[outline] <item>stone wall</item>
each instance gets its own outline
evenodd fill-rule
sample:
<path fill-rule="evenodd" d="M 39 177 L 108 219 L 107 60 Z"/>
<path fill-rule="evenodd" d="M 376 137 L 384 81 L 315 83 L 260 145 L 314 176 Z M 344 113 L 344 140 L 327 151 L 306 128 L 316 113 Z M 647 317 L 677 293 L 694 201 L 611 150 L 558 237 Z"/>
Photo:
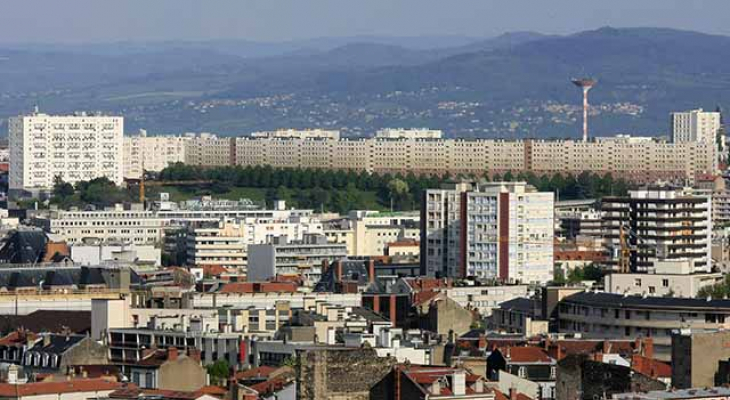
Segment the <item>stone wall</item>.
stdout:
<path fill-rule="evenodd" d="M 372 387 L 386 376 L 395 362 L 394 358 L 378 358 L 374 350 L 367 348 L 360 349 L 333 349 L 311 350 L 299 354 L 299 366 L 297 374 L 298 399 L 305 400 L 366 400 L 370 398 L 370 391 Z"/>

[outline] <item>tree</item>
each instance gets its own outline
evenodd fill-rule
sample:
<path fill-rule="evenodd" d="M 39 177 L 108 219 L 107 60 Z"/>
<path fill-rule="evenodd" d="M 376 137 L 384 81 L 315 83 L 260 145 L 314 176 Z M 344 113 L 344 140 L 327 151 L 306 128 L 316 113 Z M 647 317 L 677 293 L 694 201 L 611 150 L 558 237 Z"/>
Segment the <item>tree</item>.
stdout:
<path fill-rule="evenodd" d="M 54 177 L 54 183 L 52 195 L 61 199 L 65 199 L 69 197 L 74 195 L 75 193 L 74 187 L 68 182 L 64 182 L 62 178 L 58 175 Z"/>
<path fill-rule="evenodd" d="M 407 197 L 409 192 L 409 187 L 407 183 L 403 180 L 398 178 L 394 178 L 388 182 L 387 188 L 390 194 L 391 205 L 396 204 L 400 206 L 397 208 L 403 208 L 401 207 L 403 199 Z"/>
<path fill-rule="evenodd" d="M 206 366 L 206 369 L 211 379 L 211 384 L 222 386 L 226 383 L 230 375 L 230 366 L 225 359 L 221 359 L 216 361 L 213 363 Z"/>

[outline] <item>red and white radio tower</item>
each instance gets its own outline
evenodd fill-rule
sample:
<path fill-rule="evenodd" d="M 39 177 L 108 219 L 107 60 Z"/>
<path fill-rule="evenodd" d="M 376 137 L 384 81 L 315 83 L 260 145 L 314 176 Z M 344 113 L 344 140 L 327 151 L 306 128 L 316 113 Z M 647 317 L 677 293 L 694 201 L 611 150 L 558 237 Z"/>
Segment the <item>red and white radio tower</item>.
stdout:
<path fill-rule="evenodd" d="M 578 79 L 573 79 L 571 80 L 573 84 L 583 89 L 583 141 L 586 142 L 588 141 L 588 109 L 589 105 L 588 100 L 588 91 L 598 82 L 594 79 L 586 78 L 582 78 Z"/>

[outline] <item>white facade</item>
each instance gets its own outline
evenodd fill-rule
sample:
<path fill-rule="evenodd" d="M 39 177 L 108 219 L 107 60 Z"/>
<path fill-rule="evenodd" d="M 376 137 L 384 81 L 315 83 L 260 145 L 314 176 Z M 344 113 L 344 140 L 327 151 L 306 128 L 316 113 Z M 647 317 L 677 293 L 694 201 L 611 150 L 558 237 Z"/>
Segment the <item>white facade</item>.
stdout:
<path fill-rule="evenodd" d="M 106 243 L 156 244 L 161 242 L 166 227 L 185 227 L 194 222 L 216 222 L 226 218 L 266 218 L 283 219 L 296 216 L 307 217 L 311 216 L 311 210 L 266 210 L 236 209 L 214 210 L 185 209 L 167 210 L 143 210 L 141 205 L 133 205 L 132 209 L 124 209 L 121 204 L 113 208 L 96 211 L 79 211 L 75 210 L 67 211 L 55 210 L 44 216 L 40 216 L 33 219 L 33 224 L 41 227 L 47 232 L 58 235 L 65 241 L 70 244 L 82 243 L 84 239 L 94 238 Z"/>
<path fill-rule="evenodd" d="M 123 181 L 122 142 L 124 125 L 122 117 L 112 116 L 94 116 L 82 114 L 71 116 L 56 116 L 37 113 L 30 115 L 9 118 L 10 169 L 9 176 L 9 187 L 11 191 L 27 191 L 34 194 L 52 189 L 55 177 L 60 177 L 63 181 L 72 183 L 106 177 L 119 186 Z"/>
<path fill-rule="evenodd" d="M 190 227 L 187 242 L 188 264 L 197 266 L 210 265 L 218 265 L 226 267 L 246 267 L 248 262 L 248 245 L 271 243 L 274 238 L 283 236 L 294 241 L 301 241 L 306 234 L 323 234 L 322 224 L 319 220 L 306 217 L 290 217 L 281 219 L 271 218 L 259 218 L 227 219 L 214 224 Z"/>
<path fill-rule="evenodd" d="M 78 244 L 71 247 L 71 258 L 75 263 L 87 266 L 95 266 L 110 262 L 121 261 L 126 262 L 152 265 L 157 266 L 161 266 L 161 249 L 151 245 L 126 245 L 120 244 L 116 245 L 90 244 Z"/>
<path fill-rule="evenodd" d="M 125 136 L 123 142 L 123 159 L 124 163 L 123 174 L 124 178 L 131 179 L 138 179 L 142 176 L 142 171 L 158 172 L 170 165 L 176 163 L 184 163 L 186 159 L 185 156 L 186 144 L 191 138 L 182 136 L 147 136 L 145 131 L 141 131 L 139 135 L 135 136 Z"/>
<path fill-rule="evenodd" d="M 505 182 L 482 185 L 459 184 L 452 190 L 427 190 L 424 214 L 425 222 L 421 238 L 425 245 L 425 253 L 420 256 L 425 259 L 426 271 L 429 276 L 444 275 L 455 277 L 470 276 L 485 279 L 498 279 L 506 282 L 521 283 L 544 283 L 553 279 L 554 201 L 553 192 L 537 192 L 526 184 Z"/>
<path fill-rule="evenodd" d="M 375 137 L 385 139 L 441 139 L 443 135 L 443 131 L 423 128 L 403 129 L 405 128 L 388 128 L 377 131 Z"/>
<path fill-rule="evenodd" d="M 281 129 L 283 130 L 269 131 L 255 132 L 251 134 L 251 137 L 258 138 L 277 138 L 300 139 L 323 139 L 340 140 L 340 132 L 336 130 L 310 129 L 303 130 L 287 129 Z"/>
<path fill-rule="evenodd" d="M 672 138 L 675 143 L 694 142 L 715 143 L 717 135 L 721 127 L 721 116 L 719 112 L 707 112 L 700 109 L 683 112 L 675 112 L 671 114 L 671 118 Z"/>

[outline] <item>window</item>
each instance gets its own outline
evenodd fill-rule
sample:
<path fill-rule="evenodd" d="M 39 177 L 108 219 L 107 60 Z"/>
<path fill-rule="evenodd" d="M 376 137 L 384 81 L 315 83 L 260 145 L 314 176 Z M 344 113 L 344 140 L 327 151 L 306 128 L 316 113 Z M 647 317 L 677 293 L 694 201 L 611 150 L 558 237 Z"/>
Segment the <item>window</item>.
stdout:
<path fill-rule="evenodd" d="M 663 287 L 669 287 L 669 280 L 667 279 L 663 279 L 662 282 Z"/>
<path fill-rule="evenodd" d="M 635 279 L 635 286 L 639 287 L 643 284 L 642 283 L 641 279 L 637 279 L 639 278 Z"/>
<path fill-rule="evenodd" d="M 648 290 L 650 294 L 655 294 L 656 292 L 656 290 L 654 286 L 649 286 Z"/>

